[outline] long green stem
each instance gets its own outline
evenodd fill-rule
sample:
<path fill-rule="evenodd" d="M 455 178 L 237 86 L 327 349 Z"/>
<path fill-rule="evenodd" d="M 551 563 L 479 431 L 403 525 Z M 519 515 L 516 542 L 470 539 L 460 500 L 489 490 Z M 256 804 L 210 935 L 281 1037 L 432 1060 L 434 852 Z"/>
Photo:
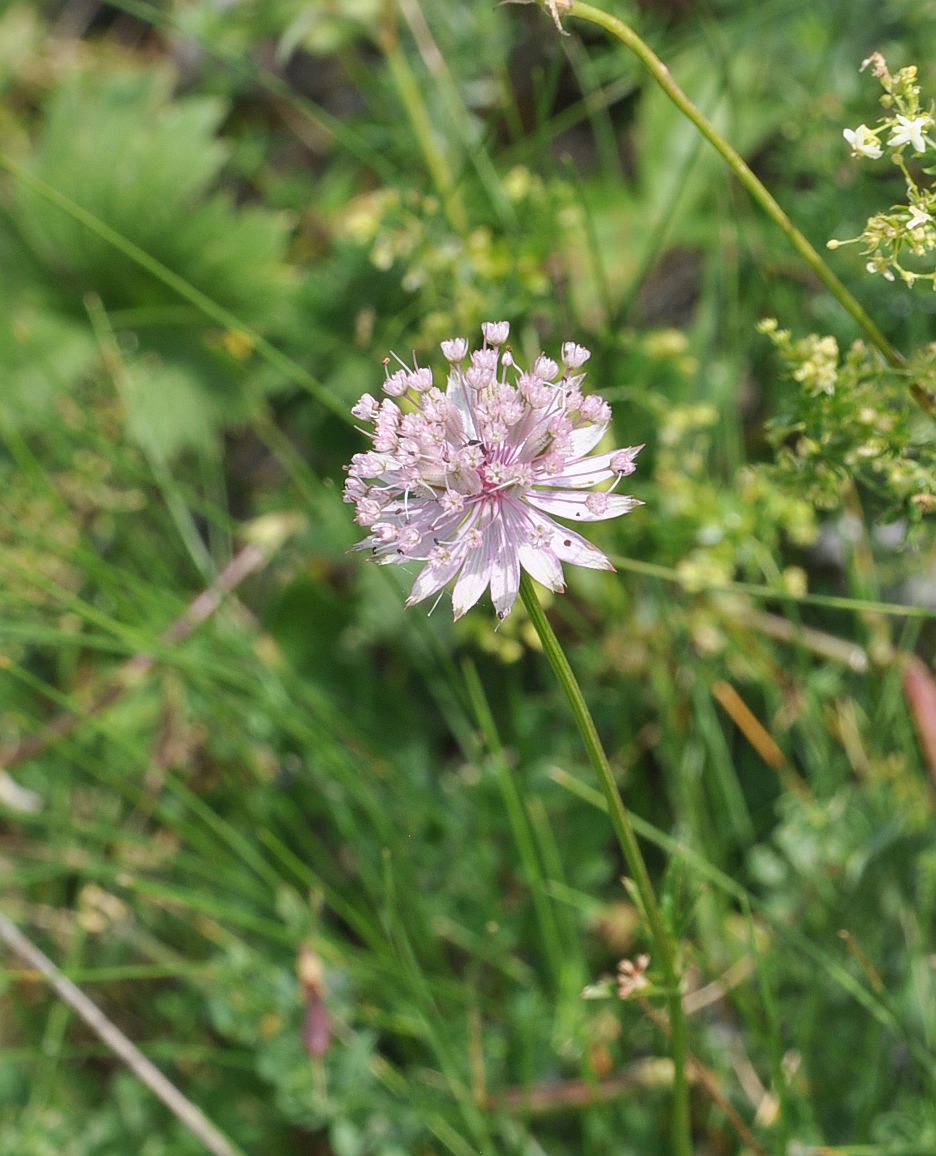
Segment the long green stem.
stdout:
<path fill-rule="evenodd" d="M 564 13 L 602 27 L 635 54 L 674 104 L 698 129 L 722 157 L 752 197 L 784 234 L 809 267 L 859 325 L 869 340 L 892 366 L 899 368 L 904 366 L 904 358 L 884 335 L 873 320 L 840 280 L 805 236 L 792 222 L 783 209 L 738 153 L 720 134 L 677 84 L 666 66 L 630 26 L 620 19 L 580 0 L 567 0 Z M 549 7 L 545 0 L 539 0 L 544 7 Z"/>
<path fill-rule="evenodd" d="M 524 573 L 521 578 L 520 593 L 532 623 L 542 643 L 544 652 L 569 703 L 589 759 L 599 779 L 607 804 L 609 817 L 644 910 L 657 958 L 663 973 L 668 1002 L 674 1069 L 673 1156 L 691 1156 L 692 1149 L 690 1126 L 687 1073 L 688 1029 L 680 991 L 680 975 L 674 946 L 668 931 L 628 812 L 624 805 L 592 717 L 574 673 L 540 603 L 531 579 Z"/>
<path fill-rule="evenodd" d="M 543 869 L 535 846 L 529 819 L 522 795 L 508 765 L 493 716 L 477 671 L 473 664 L 464 663 L 463 672 L 469 697 L 488 752 L 492 760 L 508 819 L 519 853 L 553 979 L 558 990 L 562 985 L 565 955 L 555 917 L 547 896 Z"/>
<path fill-rule="evenodd" d="M 419 144 L 428 172 L 442 203 L 448 221 L 455 231 L 463 235 L 467 232 L 468 218 L 460 193 L 443 150 L 439 147 L 434 128 L 417 79 L 399 42 L 393 27 L 378 37 L 378 44 L 383 52 L 392 78 L 410 121 L 410 125 Z"/>

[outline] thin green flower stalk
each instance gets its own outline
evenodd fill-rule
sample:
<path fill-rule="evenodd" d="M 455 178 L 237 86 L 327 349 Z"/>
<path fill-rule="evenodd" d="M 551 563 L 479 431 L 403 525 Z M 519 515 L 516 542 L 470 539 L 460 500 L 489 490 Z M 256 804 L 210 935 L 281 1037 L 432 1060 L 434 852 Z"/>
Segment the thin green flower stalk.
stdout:
<path fill-rule="evenodd" d="M 543 647 L 544 652 L 571 708 L 590 762 L 600 781 L 612 826 L 637 892 L 649 928 L 654 950 L 662 972 L 667 996 L 674 1068 L 674 1108 L 672 1120 L 673 1156 L 692 1156 L 687 1072 L 688 1027 L 680 989 L 680 972 L 676 949 L 663 917 L 629 813 L 623 802 L 591 714 L 574 673 L 543 609 L 531 579 L 523 573 L 520 584 L 520 596 Z"/>
<path fill-rule="evenodd" d="M 491 757 L 506 813 L 521 860 L 529 889 L 544 948 L 557 989 L 562 987 L 565 955 L 558 926 L 547 896 L 544 874 L 536 848 L 529 818 L 520 787 L 511 772 L 498 733 L 497 726 L 476 667 L 467 661 L 463 666 L 463 673 L 469 697 L 488 752 Z"/>
<path fill-rule="evenodd" d="M 868 339 L 893 367 L 902 367 L 905 359 L 888 340 L 870 316 L 848 290 L 801 231 L 797 229 L 783 209 L 738 153 L 720 134 L 677 84 L 666 66 L 632 28 L 619 18 L 580 0 L 536 0 L 558 24 L 559 17 L 571 16 L 599 26 L 616 38 L 637 56 L 677 108 L 692 122 L 722 157 L 752 197 L 784 234 L 809 267 L 858 324 Z"/>

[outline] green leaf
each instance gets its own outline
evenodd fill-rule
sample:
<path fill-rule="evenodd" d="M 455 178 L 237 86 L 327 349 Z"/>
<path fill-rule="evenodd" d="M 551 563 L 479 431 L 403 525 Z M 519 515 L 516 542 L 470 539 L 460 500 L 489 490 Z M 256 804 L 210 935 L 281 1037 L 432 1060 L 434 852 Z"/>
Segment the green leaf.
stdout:
<path fill-rule="evenodd" d="M 260 327 L 278 319 L 294 277 L 284 261 L 290 226 L 286 216 L 261 209 L 236 210 L 228 196 L 210 192 L 228 158 L 229 148 L 216 134 L 228 111 L 224 102 L 212 97 L 172 98 L 173 75 L 165 69 L 70 77 L 51 95 L 33 164 L 36 174 L 229 309 Z M 171 292 L 31 189 L 18 186 L 12 211 L 37 258 L 77 292 L 94 289 L 109 309 L 174 301 Z"/>
<path fill-rule="evenodd" d="M 73 388 L 88 371 L 97 356 L 96 344 L 88 326 L 61 309 L 54 290 L 43 283 L 42 276 L 4 222 L 0 222 L 0 266 L 4 274 L 0 282 L 0 363 L 3 367 L 1 423 L 26 431 L 41 428 L 48 419 L 48 411 L 59 392 Z"/>

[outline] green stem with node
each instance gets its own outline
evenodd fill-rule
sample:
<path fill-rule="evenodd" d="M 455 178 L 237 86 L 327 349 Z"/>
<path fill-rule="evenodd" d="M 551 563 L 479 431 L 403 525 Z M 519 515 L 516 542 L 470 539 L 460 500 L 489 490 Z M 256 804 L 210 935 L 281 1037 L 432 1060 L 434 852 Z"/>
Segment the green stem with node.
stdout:
<path fill-rule="evenodd" d="M 592 717 L 577 680 L 543 609 L 531 579 L 525 573 L 521 575 L 520 594 L 548 661 L 569 703 L 589 759 L 602 787 L 613 829 L 636 889 L 650 933 L 656 958 L 660 966 L 667 995 L 674 1069 L 673 1156 L 692 1156 L 687 1071 L 688 1045 L 688 1028 L 680 990 L 680 972 L 674 940 L 667 928 L 629 813 L 626 809 Z"/>

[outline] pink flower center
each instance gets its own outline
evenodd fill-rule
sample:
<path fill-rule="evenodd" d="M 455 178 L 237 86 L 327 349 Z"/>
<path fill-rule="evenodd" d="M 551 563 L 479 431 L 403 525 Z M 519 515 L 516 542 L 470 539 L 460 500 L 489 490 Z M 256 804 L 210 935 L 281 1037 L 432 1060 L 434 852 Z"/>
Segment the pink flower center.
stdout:
<path fill-rule="evenodd" d="M 485 497 L 495 497 L 500 499 L 509 491 L 517 488 L 518 480 L 515 468 L 504 462 L 497 450 L 483 447 L 484 457 L 477 469 L 477 475 L 481 485 L 481 495 Z"/>

